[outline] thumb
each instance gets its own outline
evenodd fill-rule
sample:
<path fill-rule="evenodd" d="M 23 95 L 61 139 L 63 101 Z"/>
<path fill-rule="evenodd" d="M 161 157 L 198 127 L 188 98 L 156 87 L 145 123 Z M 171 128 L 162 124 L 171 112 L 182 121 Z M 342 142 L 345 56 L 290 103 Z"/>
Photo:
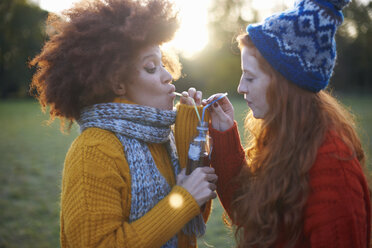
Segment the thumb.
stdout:
<path fill-rule="evenodd" d="M 177 180 L 176 178 L 177 184 L 183 183 L 182 182 L 186 176 L 186 169 L 184 169 L 186 168 L 182 169 L 180 173 L 177 175 Z"/>

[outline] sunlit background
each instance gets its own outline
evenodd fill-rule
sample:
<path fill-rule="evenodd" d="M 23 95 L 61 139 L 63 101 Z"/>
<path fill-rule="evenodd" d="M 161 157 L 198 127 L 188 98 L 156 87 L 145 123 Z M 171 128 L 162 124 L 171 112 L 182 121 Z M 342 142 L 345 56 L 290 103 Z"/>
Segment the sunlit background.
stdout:
<path fill-rule="evenodd" d="M 36 68 L 28 68 L 28 61 L 38 54 L 47 39 L 45 21 L 49 12 L 59 13 L 63 10 L 71 7 L 76 0 L 0 0 L 0 159 L 0 247 L 28 247 L 32 248 L 59 247 L 59 202 L 61 177 L 65 155 L 73 140 L 78 134 L 78 128 L 74 125 L 70 135 L 62 135 L 59 130 L 59 121 L 46 128 L 45 123 L 49 117 L 48 113 L 43 115 L 36 100 L 30 97 L 29 85 Z M 181 25 L 172 45 L 180 54 L 179 58 L 182 65 L 182 76 L 174 82 L 178 92 L 194 87 L 202 91 L 205 98 L 218 92 L 227 92 L 235 110 L 235 116 L 242 135 L 247 104 L 236 91 L 241 75 L 240 54 L 235 37 L 250 23 L 262 21 L 267 16 L 292 6 L 295 0 L 172 0 L 179 9 Z M 357 124 L 368 159 L 367 164 L 372 172 L 372 45 L 372 0 L 353 0 L 343 12 L 346 19 L 336 34 L 337 46 L 337 61 L 330 85 L 331 90 L 346 107 L 357 115 Z M 208 221 L 206 235 L 198 240 L 199 248 L 220 247 L 235 247 L 233 231 L 225 226 L 222 219 L 223 209 L 216 198 L 213 204 L 213 211 Z M 176 208 L 183 205 L 182 197 L 174 195 L 169 203 Z"/>
<path fill-rule="evenodd" d="M 168 45 L 178 51 L 186 58 L 192 58 L 206 47 L 209 41 L 208 20 L 213 17 L 209 16 L 209 10 L 213 1 L 214 0 L 173 0 L 175 3 L 180 15 L 181 25 L 173 41 Z M 274 12 L 282 10 L 293 5 L 294 0 L 248 0 L 243 2 L 243 8 L 240 10 L 242 18 L 248 21 L 254 18 L 260 21 Z M 72 7 L 74 3 L 81 0 L 31 0 L 34 2 L 38 3 L 41 8 L 51 12 L 59 13 L 66 9 Z M 256 11 L 257 15 L 256 17 L 252 16 L 252 8 Z M 351 27 L 349 29 L 351 34 L 355 33 L 355 28 Z M 365 3 L 369 2 L 369 0 L 359 0 L 359 2 Z"/>
<path fill-rule="evenodd" d="M 208 23 L 208 13 L 211 6 L 212 0 L 173 0 L 175 3 L 180 15 L 181 22 L 181 26 L 174 39 L 169 45 L 174 48 L 187 58 L 191 58 L 204 49 L 209 40 Z M 261 19 L 268 14 L 269 14 L 278 6 L 288 6 L 292 4 L 294 0 L 252 0 L 250 6 L 257 10 L 259 14 L 259 19 Z M 32 0 L 37 3 L 38 3 L 40 7 L 50 12 L 59 13 L 65 9 L 72 7 L 74 3 L 80 0 Z M 246 19 L 251 19 L 249 8 L 251 7 L 245 6 L 247 7 L 242 9 L 242 16 Z"/>
<path fill-rule="evenodd" d="M 190 58 L 203 49 L 208 44 L 208 34 L 207 25 L 208 19 L 207 15 L 211 0 L 174 0 L 179 11 L 181 22 L 180 28 L 173 41 L 170 45 L 185 56 Z M 65 9 L 72 7 L 74 3 L 80 0 L 33 0 L 40 5 L 40 7 L 50 12 L 59 13 Z M 189 38 L 191 37 L 198 37 L 196 38 Z"/>

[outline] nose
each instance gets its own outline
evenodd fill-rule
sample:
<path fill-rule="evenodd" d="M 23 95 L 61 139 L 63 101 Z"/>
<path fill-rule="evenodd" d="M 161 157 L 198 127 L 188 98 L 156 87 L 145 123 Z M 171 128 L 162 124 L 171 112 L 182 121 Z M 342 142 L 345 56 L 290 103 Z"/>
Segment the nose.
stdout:
<path fill-rule="evenodd" d="M 171 74 L 167 71 L 165 67 L 162 67 L 163 71 L 162 80 L 163 83 L 171 83 L 173 80 L 173 78 Z"/>
<path fill-rule="evenodd" d="M 245 85 L 243 81 L 242 83 L 242 79 L 241 79 L 238 86 L 237 91 L 239 94 L 247 94 L 248 92 L 248 90 L 246 84 Z"/>

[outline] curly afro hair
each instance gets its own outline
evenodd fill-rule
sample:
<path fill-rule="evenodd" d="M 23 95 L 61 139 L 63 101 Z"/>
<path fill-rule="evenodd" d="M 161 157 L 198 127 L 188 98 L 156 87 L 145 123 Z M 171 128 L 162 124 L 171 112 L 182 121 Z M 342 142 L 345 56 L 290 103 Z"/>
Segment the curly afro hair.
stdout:
<path fill-rule="evenodd" d="M 80 2 L 70 9 L 65 11 L 62 16 L 50 15 L 47 21 L 47 26 L 50 31 L 50 38 L 45 44 L 41 52 L 30 62 L 30 66 L 36 66 L 38 71 L 34 74 L 31 84 L 30 91 L 39 101 L 44 112 L 49 105 L 51 122 L 57 117 L 61 119 L 62 130 L 66 119 L 71 123 L 75 120 L 79 119 L 81 108 L 93 104 L 112 101 L 115 96 L 111 88 L 112 83 L 118 80 L 125 82 L 130 80 L 136 75 L 135 60 L 142 49 L 152 45 L 160 45 L 171 40 L 179 26 L 178 17 L 171 3 L 164 0 L 94 0 Z M 181 68 L 177 56 L 168 56 L 164 54 L 163 62 L 175 79 L 179 77 Z"/>

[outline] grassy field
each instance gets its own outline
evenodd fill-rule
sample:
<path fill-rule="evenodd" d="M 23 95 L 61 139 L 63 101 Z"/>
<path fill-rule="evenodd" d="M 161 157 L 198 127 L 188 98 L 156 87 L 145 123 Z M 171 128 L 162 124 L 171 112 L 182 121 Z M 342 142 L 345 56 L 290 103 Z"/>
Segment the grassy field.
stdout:
<path fill-rule="evenodd" d="M 45 126 L 45 120 L 49 118 L 40 112 L 38 102 L 27 100 L 9 100 L 0 102 L 0 122 L 1 128 L 0 139 L 0 247 L 39 247 L 59 247 L 59 199 L 61 175 L 64 157 L 72 141 L 78 135 L 77 126 L 73 127 L 70 135 L 64 135 L 59 132 L 58 120 L 52 126 Z M 222 216 L 223 210 L 216 199 L 213 212 L 207 226 L 207 234 L 199 240 L 199 247 L 234 247 L 233 234 L 223 223 Z M 350 107 L 356 113 L 362 128 L 361 135 L 367 151 L 371 151 L 372 144 L 368 137 L 372 137 L 372 97 L 349 97 L 341 97 L 344 104 Z M 232 101 L 237 113 L 243 113 L 246 109 L 245 103 L 240 99 Z M 236 114 L 236 118 L 242 127 L 243 114 Z"/>

